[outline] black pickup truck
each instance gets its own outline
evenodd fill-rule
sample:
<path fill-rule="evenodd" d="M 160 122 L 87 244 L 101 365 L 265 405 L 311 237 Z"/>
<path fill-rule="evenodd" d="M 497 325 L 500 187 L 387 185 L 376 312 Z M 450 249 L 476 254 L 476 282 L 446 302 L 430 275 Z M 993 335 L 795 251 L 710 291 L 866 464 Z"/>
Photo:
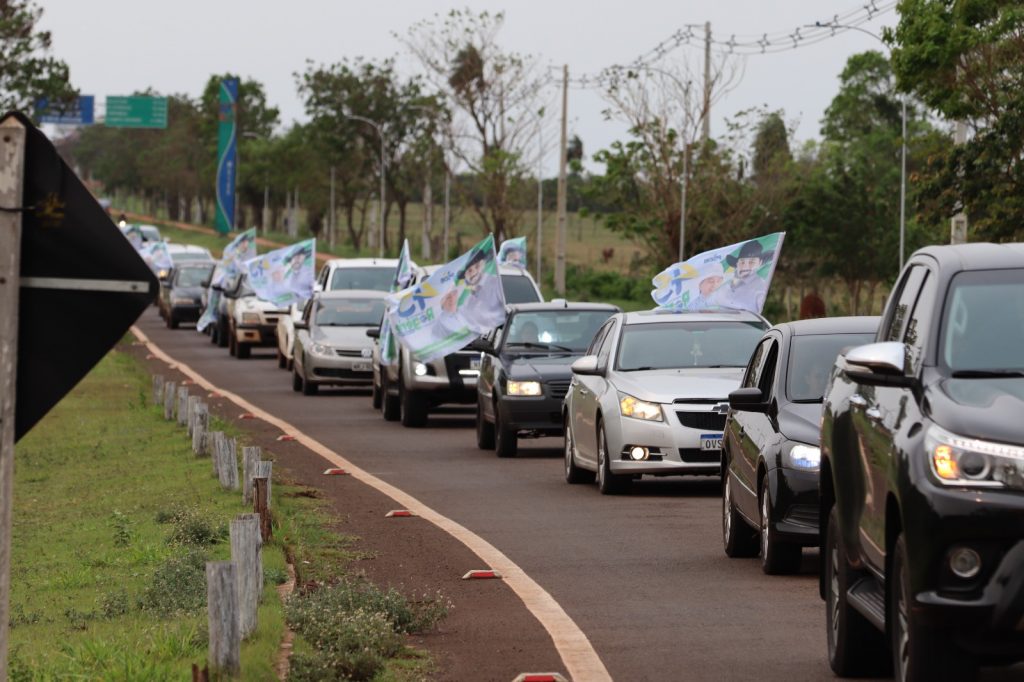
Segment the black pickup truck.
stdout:
<path fill-rule="evenodd" d="M 821 430 L 820 516 L 822 569 L 821 594 L 825 601 L 830 665 L 839 676 L 878 672 L 892 664 L 897 680 L 970 680 L 981 666 L 1024 661 L 1024 244 L 972 244 L 923 248 L 905 266 L 887 304 L 875 343 L 851 349 L 838 359 L 825 394 Z"/>

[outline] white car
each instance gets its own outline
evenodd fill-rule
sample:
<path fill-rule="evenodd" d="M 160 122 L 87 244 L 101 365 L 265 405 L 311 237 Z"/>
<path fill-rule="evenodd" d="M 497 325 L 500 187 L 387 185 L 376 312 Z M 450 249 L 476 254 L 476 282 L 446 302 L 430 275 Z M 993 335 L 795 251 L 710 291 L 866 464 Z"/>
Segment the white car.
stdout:
<path fill-rule="evenodd" d="M 314 284 L 314 291 L 363 290 L 371 290 L 389 292 L 392 284 L 399 259 L 371 258 L 339 258 L 327 261 L 321 269 Z M 305 303 L 290 306 L 287 314 L 279 318 L 276 332 L 277 338 L 277 356 L 278 366 L 282 369 L 292 369 L 295 337 L 295 322 L 301 319 Z"/>
<path fill-rule="evenodd" d="M 721 450 L 729 393 L 739 387 L 751 353 L 770 323 L 758 315 L 742 311 L 675 313 L 650 311 L 614 314 L 596 334 L 585 356 L 572 364 L 573 378 L 563 406 L 565 475 L 568 484 L 597 480 L 601 494 L 624 492 L 634 479 L 646 475 L 719 475 L 721 471 Z"/>
<path fill-rule="evenodd" d="M 247 282 L 247 276 L 243 274 L 235 279 L 232 289 L 223 292 L 227 301 L 228 345 L 230 354 L 240 359 L 250 358 L 252 346 L 274 346 L 276 342 L 276 329 L 279 317 L 286 314 L 287 310 L 280 310 L 275 304 L 258 298 Z"/>
<path fill-rule="evenodd" d="M 386 367 L 380 364 L 379 343 L 374 345 L 373 388 L 373 406 L 381 409 L 384 419 L 390 421 L 400 420 L 404 426 L 419 427 L 425 425 L 431 409 L 443 404 L 477 404 L 477 379 L 480 373 L 481 355 L 479 351 L 461 350 L 427 363 L 421 362 L 402 346 L 397 363 Z M 543 302 L 540 290 L 526 270 L 514 266 L 501 265 L 499 271 L 507 304 Z M 431 265 L 420 269 L 413 283 L 418 283 L 443 266 Z"/>

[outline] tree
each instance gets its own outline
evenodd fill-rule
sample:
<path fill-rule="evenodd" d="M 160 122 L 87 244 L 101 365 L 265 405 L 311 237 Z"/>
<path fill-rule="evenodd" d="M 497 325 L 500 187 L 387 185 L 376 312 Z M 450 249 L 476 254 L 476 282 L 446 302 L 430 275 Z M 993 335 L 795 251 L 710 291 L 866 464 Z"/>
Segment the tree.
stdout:
<path fill-rule="evenodd" d="M 62 103 L 68 103 L 78 94 L 70 83 L 69 70 L 66 64 L 50 55 L 51 37 L 50 32 L 36 30 L 43 11 L 30 0 L 6 0 L 0 3 L 0 106 L 4 111 L 15 109 L 31 111 L 38 99 L 45 98 L 58 109 Z"/>
<path fill-rule="evenodd" d="M 901 90 L 915 93 L 923 102 L 947 118 L 966 122 L 972 134 L 965 145 L 938 152 L 926 170 L 927 206 L 938 213 L 936 217 L 947 218 L 965 207 L 974 233 L 995 240 L 1020 239 L 1024 233 L 1024 90 L 1024 7 L 1017 0 L 902 0 L 899 5 L 900 21 L 895 30 L 886 31 L 886 38 L 894 45 L 893 59 Z"/>
<path fill-rule="evenodd" d="M 468 10 L 453 10 L 449 15 L 414 24 L 404 41 L 424 68 L 429 82 L 435 87 L 452 113 L 452 125 L 446 128 L 447 141 L 459 162 L 479 177 L 480 195 L 472 204 L 485 230 L 500 239 L 513 235 L 519 212 L 513 190 L 516 182 L 525 176 L 535 128 L 534 113 L 542 109 L 542 90 L 547 81 L 534 58 L 503 50 L 496 43 L 504 18 L 504 14 L 472 13 Z"/>
<path fill-rule="evenodd" d="M 756 179 L 763 181 L 774 172 L 790 163 L 793 159 L 789 146 L 789 134 L 780 112 L 776 111 L 764 116 L 758 126 L 754 145 L 752 162 L 753 170 Z"/>

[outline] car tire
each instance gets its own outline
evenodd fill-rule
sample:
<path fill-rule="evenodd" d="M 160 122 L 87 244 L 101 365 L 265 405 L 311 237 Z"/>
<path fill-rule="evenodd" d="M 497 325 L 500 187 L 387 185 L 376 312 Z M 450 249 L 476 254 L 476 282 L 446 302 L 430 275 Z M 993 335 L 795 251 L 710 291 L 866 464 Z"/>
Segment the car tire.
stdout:
<path fill-rule="evenodd" d="M 400 386 L 399 397 L 401 421 L 402 425 L 409 428 L 420 428 L 426 425 L 427 419 L 427 406 L 425 398 L 419 392 L 406 389 L 403 382 Z"/>
<path fill-rule="evenodd" d="M 301 392 L 303 389 L 303 381 L 301 377 L 297 372 L 293 370 L 292 375 L 292 387 L 293 391 L 297 392 Z"/>
<path fill-rule="evenodd" d="M 236 340 L 234 334 L 230 334 L 228 340 L 228 349 L 230 357 L 235 357 L 237 353 L 237 345 Z"/>
<path fill-rule="evenodd" d="M 385 373 L 381 378 L 382 403 L 381 407 L 384 420 L 392 422 L 400 420 L 401 415 L 401 409 L 399 397 L 389 394 L 389 381 Z"/>
<path fill-rule="evenodd" d="M 599 419 L 597 428 L 598 470 L 596 476 L 599 492 L 606 495 L 626 493 L 631 485 L 632 477 L 613 474 L 610 469 L 610 460 L 607 450 L 607 443 L 603 424 Z"/>
<path fill-rule="evenodd" d="M 317 395 L 319 386 L 313 382 L 303 379 L 302 384 L 302 394 L 305 396 L 313 396 Z"/>
<path fill-rule="evenodd" d="M 913 609 L 908 608 L 908 598 L 911 594 L 905 537 L 901 532 L 895 543 L 890 575 L 886 578 L 892 581 L 888 613 L 894 676 L 896 680 L 904 682 L 921 682 L 944 679 L 968 682 L 977 678 L 978 670 L 976 662 L 954 644 L 948 635 L 919 623 Z"/>
<path fill-rule="evenodd" d="M 736 509 L 733 499 L 732 475 L 727 460 L 723 460 L 722 507 L 722 523 L 723 543 L 725 554 L 731 558 L 747 558 L 756 556 L 758 549 L 757 534 L 746 522 Z"/>
<path fill-rule="evenodd" d="M 800 545 L 781 541 L 777 536 L 772 524 L 772 500 L 767 484 L 762 486 L 759 503 L 760 515 L 759 540 L 762 571 L 768 575 L 789 575 L 799 572 L 802 559 L 802 549 Z"/>
<path fill-rule="evenodd" d="M 277 353 L 277 364 L 279 369 L 285 369 L 287 366 L 287 359 L 282 352 L 278 346 Z"/>
<path fill-rule="evenodd" d="M 518 449 L 518 433 L 516 429 L 510 428 L 503 423 L 497 403 L 494 406 L 494 442 L 495 452 L 498 457 L 505 458 L 516 457 Z"/>
<path fill-rule="evenodd" d="M 483 413 L 483 403 L 478 395 L 478 402 L 476 414 L 476 435 L 477 447 L 482 450 L 490 450 L 495 448 L 495 432 L 494 425 L 486 420 Z"/>
<path fill-rule="evenodd" d="M 235 341 L 236 357 L 239 359 L 248 359 L 251 354 L 251 344 Z"/>
<path fill-rule="evenodd" d="M 382 405 L 382 390 L 379 384 L 374 380 L 372 387 L 372 408 L 376 410 L 380 409 Z"/>
<path fill-rule="evenodd" d="M 567 417 L 565 421 L 564 436 L 565 481 L 569 484 L 573 484 L 592 483 L 595 478 L 595 472 L 584 469 L 576 465 L 575 458 L 575 443 L 573 439 L 570 423 Z"/>
<path fill-rule="evenodd" d="M 878 630 L 848 602 L 847 596 L 852 574 L 847 561 L 845 549 L 840 539 L 838 515 L 834 506 L 829 512 L 825 546 L 826 628 L 829 665 L 837 676 L 863 676 L 886 673 L 888 651 L 883 634 Z"/>
<path fill-rule="evenodd" d="M 217 323 L 217 345 L 222 348 L 229 346 L 230 334 L 227 322 L 221 321 Z"/>
<path fill-rule="evenodd" d="M 216 324 L 210 324 L 207 329 L 207 332 L 210 338 L 210 343 L 216 345 L 218 341 L 217 336 L 217 328 Z"/>
<path fill-rule="evenodd" d="M 175 316 L 172 309 L 165 318 L 166 320 L 166 325 L 168 329 L 177 329 L 179 326 L 179 322 Z"/>

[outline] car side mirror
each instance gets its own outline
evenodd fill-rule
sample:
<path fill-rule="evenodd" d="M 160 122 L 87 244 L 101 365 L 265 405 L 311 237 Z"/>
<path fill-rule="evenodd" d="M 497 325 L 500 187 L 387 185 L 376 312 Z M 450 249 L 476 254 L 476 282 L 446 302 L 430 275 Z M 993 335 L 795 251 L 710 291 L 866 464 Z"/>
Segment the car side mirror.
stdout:
<path fill-rule="evenodd" d="M 478 337 L 468 344 L 467 348 L 470 350 L 493 354 L 495 350 L 491 342 L 484 338 Z"/>
<path fill-rule="evenodd" d="M 381 332 L 379 328 L 370 328 L 366 330 L 366 336 L 375 339 L 379 339 L 381 335 Z"/>
<path fill-rule="evenodd" d="M 843 358 L 846 366 L 844 372 L 849 378 L 857 382 L 868 385 L 895 386 L 912 386 L 917 380 L 906 374 L 907 360 L 907 348 L 902 342 L 879 342 L 856 347 L 848 351 Z"/>
<path fill-rule="evenodd" d="M 323 287 L 319 282 L 315 282 L 313 288 L 314 293 L 323 291 Z"/>
<path fill-rule="evenodd" d="M 599 376 L 603 375 L 603 371 L 598 364 L 598 359 L 596 355 L 587 355 L 573 362 L 571 366 L 571 370 L 574 374 L 588 376 Z"/>
<path fill-rule="evenodd" d="M 764 413 L 768 412 L 769 403 L 765 402 L 763 393 L 760 388 L 752 387 L 742 388 L 733 391 L 728 395 L 730 408 L 737 411 Z"/>
<path fill-rule="evenodd" d="M 210 285 L 211 280 L 209 279 L 204 279 L 200 284 L 202 288 L 208 288 Z"/>

